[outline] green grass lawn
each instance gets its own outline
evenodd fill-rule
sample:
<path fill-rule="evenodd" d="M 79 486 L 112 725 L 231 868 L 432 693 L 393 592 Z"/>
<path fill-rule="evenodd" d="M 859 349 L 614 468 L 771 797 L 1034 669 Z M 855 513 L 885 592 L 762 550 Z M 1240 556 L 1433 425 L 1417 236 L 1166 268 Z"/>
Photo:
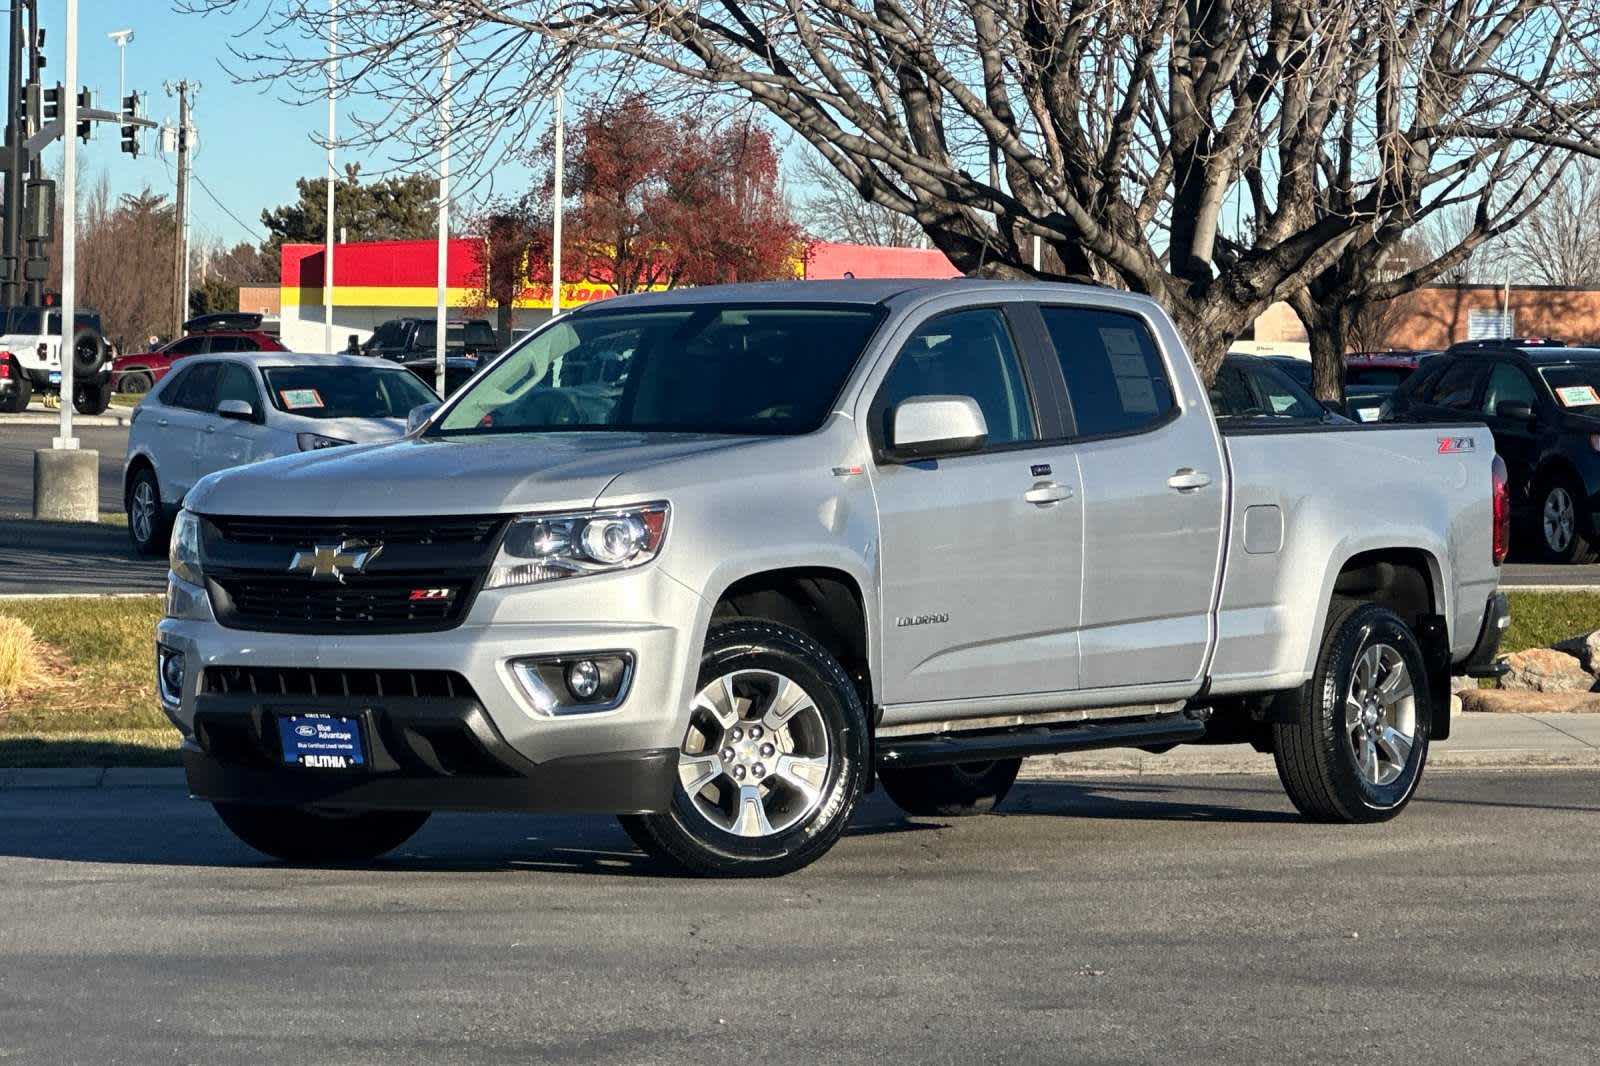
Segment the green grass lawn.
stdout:
<path fill-rule="evenodd" d="M 177 734 L 160 711 L 154 688 L 153 630 L 162 610 L 160 596 L 130 598 L 0 599 L 0 616 L 16 617 L 27 623 L 43 646 L 44 683 L 24 692 L 0 696 L 0 768 L 43 766 L 177 765 Z M 1510 593 L 1512 620 L 1502 645 L 1505 652 L 1553 644 L 1600 628 L 1600 593 Z"/>

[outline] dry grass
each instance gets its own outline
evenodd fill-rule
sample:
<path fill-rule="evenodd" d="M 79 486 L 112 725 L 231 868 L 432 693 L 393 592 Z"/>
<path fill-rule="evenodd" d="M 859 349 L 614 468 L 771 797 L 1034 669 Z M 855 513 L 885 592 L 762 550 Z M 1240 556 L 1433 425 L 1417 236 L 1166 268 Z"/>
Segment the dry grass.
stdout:
<path fill-rule="evenodd" d="M 31 627 L 19 619 L 0 615 L 0 699 L 19 697 L 39 687 L 45 674 L 42 662 L 44 652 Z"/>

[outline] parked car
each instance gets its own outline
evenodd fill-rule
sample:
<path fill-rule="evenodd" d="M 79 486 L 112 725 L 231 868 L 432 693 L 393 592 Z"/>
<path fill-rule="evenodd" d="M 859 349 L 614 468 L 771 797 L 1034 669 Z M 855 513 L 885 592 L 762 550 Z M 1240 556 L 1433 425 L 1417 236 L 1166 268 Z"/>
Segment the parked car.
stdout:
<path fill-rule="evenodd" d="M 433 355 L 436 351 L 437 323 L 434 317 L 408 317 L 389 320 L 381 324 L 362 347 L 363 354 L 380 356 L 402 362 L 425 355 Z M 488 356 L 498 352 L 499 346 L 493 326 L 485 319 L 448 320 L 446 335 L 446 355 Z"/>
<path fill-rule="evenodd" d="M 369 358 L 266 352 L 192 357 L 168 374 L 132 412 L 124 474 L 124 502 L 133 546 L 142 554 L 158 554 L 166 548 L 171 519 L 194 484 L 213 472 L 284 455 L 401 436 L 410 411 L 438 400 L 434 393 L 407 371 Z"/>
<path fill-rule="evenodd" d="M 1400 422 L 1484 421 L 1493 432 L 1496 449 L 1507 465 L 1512 509 L 1521 535 L 1535 556 L 1552 563 L 1596 562 L 1600 536 L 1596 520 L 1600 513 L 1600 348 L 1575 348 L 1552 342 L 1508 340 L 1457 346 L 1427 362 L 1391 397 L 1389 419 Z"/>
<path fill-rule="evenodd" d="M 275 336 L 258 330 L 213 330 L 186 335 L 154 351 L 131 353 L 120 356 L 111 363 L 111 380 L 117 392 L 135 394 L 146 392 L 167 374 L 176 360 L 193 355 L 244 352 L 282 352 L 287 350 Z"/>
<path fill-rule="evenodd" d="M 476 357 L 460 356 L 446 356 L 445 396 L 452 395 L 476 373 L 481 363 Z M 416 375 L 431 388 L 435 386 L 437 377 L 436 366 L 436 355 L 410 357 L 400 364 Z"/>
<path fill-rule="evenodd" d="M 1381 417 L 1383 403 L 1417 370 L 1423 360 L 1437 352 L 1410 350 L 1391 350 L 1379 352 L 1357 352 L 1346 355 L 1344 410 L 1351 418 L 1363 422 L 1379 421 Z"/>
<path fill-rule="evenodd" d="M 1368 823 L 1394 817 L 1412 797 L 1432 742 L 1450 735 L 1449 675 L 1491 672 L 1506 608 L 1497 588 L 1506 510 L 1487 428 L 1216 423 L 1173 323 L 1154 300 L 1109 289 L 960 279 L 725 286 L 621 297 L 562 316 L 499 358 L 402 441 L 318 451 L 204 477 L 189 493 L 171 541 L 171 585 L 156 642 L 160 700 L 181 734 L 189 787 L 247 844 L 294 861 L 351 861 L 399 846 L 438 808 L 620 812 L 632 840 L 667 863 L 708 875 L 778 874 L 809 864 L 836 842 L 874 776 L 908 812 L 943 816 L 984 812 L 1004 797 L 1027 754 L 1245 739 L 1274 752 L 1291 800 L 1315 820 Z M 564 368 L 589 351 L 630 352 L 619 386 L 585 381 L 571 397 Z"/>
<path fill-rule="evenodd" d="M 1281 369 L 1273 358 L 1231 354 L 1227 356 L 1209 392 L 1213 412 L 1219 421 L 1283 420 L 1347 426 L 1351 421 L 1320 403 L 1308 390 Z"/>
<path fill-rule="evenodd" d="M 60 307 L 14 306 L 0 309 L 0 363 L 5 363 L 12 386 L 0 392 L 0 412 L 17 413 L 25 409 L 34 392 L 58 393 L 62 382 L 62 338 Z M 81 414 L 101 414 L 110 405 L 111 373 L 106 357 L 107 350 L 98 313 L 89 309 L 75 312 L 71 350 L 73 354 L 73 406 Z"/>

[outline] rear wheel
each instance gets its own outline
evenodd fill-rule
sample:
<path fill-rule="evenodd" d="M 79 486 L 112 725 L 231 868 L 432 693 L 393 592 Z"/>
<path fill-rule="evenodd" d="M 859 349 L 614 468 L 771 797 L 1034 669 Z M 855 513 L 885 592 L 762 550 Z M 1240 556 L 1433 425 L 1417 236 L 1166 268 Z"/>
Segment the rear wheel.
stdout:
<path fill-rule="evenodd" d="M 427 811 L 343 811 L 217 803 L 213 805 L 225 825 L 245 844 L 272 857 L 294 862 L 329 863 L 370 860 L 398 847 L 415 834 L 430 816 Z"/>
<path fill-rule="evenodd" d="M 666 813 L 621 818 L 630 837 L 648 853 L 687 872 L 712 876 L 770 876 L 802 868 L 829 850 L 842 833 L 864 788 L 868 720 L 858 692 L 835 658 L 803 632 L 766 621 L 715 622 L 708 636 L 680 755 L 678 788 Z"/>
<path fill-rule="evenodd" d="M 1010 790 L 1020 770 L 1021 758 L 908 769 L 880 768 L 878 776 L 890 798 L 906 812 L 914 815 L 952 817 L 986 813 L 993 810 Z"/>
<path fill-rule="evenodd" d="M 1543 482 L 1536 498 L 1537 543 L 1544 560 L 1555 563 L 1587 563 L 1595 561 L 1596 554 L 1589 539 L 1590 517 L 1585 501 L 1587 497 L 1576 479 L 1562 474 Z"/>
<path fill-rule="evenodd" d="M 1408 625 L 1392 611 L 1371 603 L 1344 603 L 1331 613 L 1316 670 L 1294 723 L 1274 725 L 1274 755 L 1280 779 L 1296 808 L 1313 820 L 1337 822 L 1374 822 L 1392 818 L 1409 803 L 1420 780 L 1427 758 L 1431 712 L 1426 670 L 1421 648 Z"/>
<path fill-rule="evenodd" d="M 10 380 L 15 383 L 13 387 L 0 396 L 0 411 L 14 414 L 24 412 L 31 399 L 32 389 L 31 379 L 26 376 L 14 356 L 7 359 Z"/>

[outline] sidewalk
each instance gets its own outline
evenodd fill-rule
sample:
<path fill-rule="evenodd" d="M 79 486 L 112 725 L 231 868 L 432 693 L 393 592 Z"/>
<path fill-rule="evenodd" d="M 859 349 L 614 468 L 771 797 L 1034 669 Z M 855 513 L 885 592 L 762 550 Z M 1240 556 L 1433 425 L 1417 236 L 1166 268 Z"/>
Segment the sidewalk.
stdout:
<path fill-rule="evenodd" d="M 1497 770 L 1600 767 L 1600 714 L 1501 715 L 1469 714 L 1455 718 L 1453 737 L 1430 750 L 1429 767 L 1434 770 Z M 1275 773 L 1272 756 L 1255 753 L 1247 745 L 1182 746 L 1164 755 L 1153 755 L 1132 749 L 1117 749 L 1031 758 L 1025 762 L 1021 776 L 1026 780 L 1079 776 L 1123 776 Z M 0 769 L 0 789 L 184 788 L 181 769 L 120 767 L 118 768 Z"/>

